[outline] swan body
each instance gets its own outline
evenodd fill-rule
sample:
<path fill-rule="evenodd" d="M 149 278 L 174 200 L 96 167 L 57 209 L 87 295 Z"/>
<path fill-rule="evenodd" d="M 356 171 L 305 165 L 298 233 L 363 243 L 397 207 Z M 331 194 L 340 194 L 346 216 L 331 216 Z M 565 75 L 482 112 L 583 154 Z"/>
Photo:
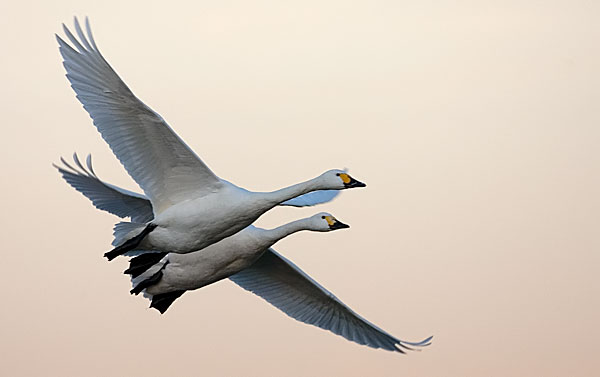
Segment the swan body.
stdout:
<path fill-rule="evenodd" d="M 338 221 L 330 214 L 323 212 L 308 218 L 295 221 L 274 229 L 263 229 L 251 225 L 232 236 L 224 239 L 201 250 L 187 254 L 168 253 L 160 262 L 143 274 L 133 279 L 135 292 L 136 286 L 158 273 L 163 277 L 156 283 L 145 288 L 146 294 L 155 295 L 184 290 L 194 290 L 228 277 L 250 266 L 277 241 L 294 233 L 303 230 L 320 231 L 325 232 L 349 227 Z"/>
<path fill-rule="evenodd" d="M 327 189 L 343 189 L 342 181 L 336 175 L 341 171 L 333 170 L 312 180 L 270 193 L 260 193 L 248 191 L 225 181 L 219 192 L 190 200 L 173 206 L 156 216 L 152 223 L 157 226 L 139 245 L 138 249 L 161 250 L 168 250 L 175 253 L 184 253 L 199 250 L 222 239 L 232 235 L 251 224 L 262 214 L 281 203 L 312 191 Z M 327 184 L 330 179 L 333 184 Z"/>
<path fill-rule="evenodd" d="M 432 336 L 420 342 L 407 342 L 394 337 L 360 316 L 290 261 L 271 248 L 273 243 L 285 236 L 303 229 L 327 231 L 336 223 L 332 217 L 329 221 L 322 218 L 330 215 L 322 213 L 311 218 L 297 221 L 272 230 L 266 230 L 251 226 L 202 250 L 182 255 L 163 252 L 141 255 L 130 260 L 130 268 L 125 272 L 132 276 L 133 293 L 143 293 L 151 302 L 151 306 L 164 313 L 177 298 L 187 291 L 197 289 L 227 277 L 237 285 L 261 297 L 294 319 L 325 329 L 359 344 L 402 353 L 415 347 L 423 347 L 430 344 Z M 151 202 L 142 195 L 125 190 L 101 181 L 93 171 L 89 157 L 86 170 L 75 156 L 75 161 L 80 171 L 63 161 L 69 169 L 59 168 L 59 172 L 68 183 L 87 197 L 98 208 L 122 217 L 151 220 L 153 215 Z M 310 193 L 303 197 L 299 197 L 295 204 L 314 201 Z"/>
<path fill-rule="evenodd" d="M 322 190 L 337 190 L 366 186 L 341 170 L 331 170 L 311 180 L 276 191 L 268 193 L 249 192 L 218 177 L 204 163 L 177 135 L 161 116 L 140 101 L 120 78 L 101 54 L 95 42 L 87 18 L 85 34 L 75 17 L 75 30 L 78 38 L 63 24 L 63 29 L 71 44 L 56 36 L 68 79 L 79 100 L 103 138 L 129 174 L 142 189 L 152 205 L 153 217 L 152 223 L 116 224 L 114 249 L 104 255 L 110 260 L 136 249 L 158 250 L 162 249 L 177 253 L 185 253 L 198 250 L 229 236 L 248 226 L 262 214 L 275 206 L 310 192 Z"/>

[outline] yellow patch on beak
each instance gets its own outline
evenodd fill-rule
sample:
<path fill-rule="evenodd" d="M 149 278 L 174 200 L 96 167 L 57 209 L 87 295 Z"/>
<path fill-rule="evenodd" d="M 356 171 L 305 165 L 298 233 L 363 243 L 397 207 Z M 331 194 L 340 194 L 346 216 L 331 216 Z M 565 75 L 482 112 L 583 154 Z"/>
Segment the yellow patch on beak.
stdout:
<path fill-rule="evenodd" d="M 329 226 L 333 226 L 336 222 L 336 220 L 331 216 L 325 216 L 326 221 L 327 221 Z"/>
<path fill-rule="evenodd" d="M 345 173 L 342 173 L 339 175 L 342 180 L 344 184 L 346 184 L 350 183 L 351 179 L 349 175 Z"/>

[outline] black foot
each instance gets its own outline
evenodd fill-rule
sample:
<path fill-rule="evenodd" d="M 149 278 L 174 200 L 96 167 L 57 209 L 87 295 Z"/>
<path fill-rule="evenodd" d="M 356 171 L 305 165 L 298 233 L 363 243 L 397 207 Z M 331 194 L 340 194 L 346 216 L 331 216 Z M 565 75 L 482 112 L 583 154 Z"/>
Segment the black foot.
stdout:
<path fill-rule="evenodd" d="M 163 275 L 163 269 L 168 265 L 168 261 L 167 261 L 158 272 L 157 272 L 147 279 L 142 281 L 131 290 L 130 293 L 133 294 L 137 295 L 142 291 L 147 288 L 159 282 Z"/>
<path fill-rule="evenodd" d="M 171 304 L 185 292 L 185 290 L 178 290 L 180 291 L 175 291 L 162 294 L 154 295 L 151 303 L 150 307 L 158 310 L 162 315 L 169 308 Z"/>
<path fill-rule="evenodd" d="M 137 277 L 146 271 L 151 267 L 160 261 L 167 253 L 163 252 L 153 253 L 148 253 L 142 254 L 133 258 L 129 262 L 129 268 L 124 271 L 124 274 L 129 274 L 133 278 Z"/>

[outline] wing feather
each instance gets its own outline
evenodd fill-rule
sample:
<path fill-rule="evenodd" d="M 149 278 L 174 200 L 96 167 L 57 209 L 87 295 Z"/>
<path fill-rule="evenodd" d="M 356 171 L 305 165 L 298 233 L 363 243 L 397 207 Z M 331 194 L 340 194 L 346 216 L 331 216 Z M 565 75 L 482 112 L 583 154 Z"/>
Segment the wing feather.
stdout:
<path fill-rule="evenodd" d="M 99 132 L 130 175 L 138 184 L 152 202 L 155 213 L 159 213 L 173 204 L 191 198 L 201 196 L 218 189 L 222 186 L 222 182 L 175 133 L 167 124 L 162 117 L 149 108 L 136 97 L 103 57 L 96 45 L 87 18 L 86 22 L 86 35 L 75 17 L 75 30 L 77 37 L 63 24 L 63 30 L 71 45 L 56 35 L 68 79 L 79 100 L 92 119 Z"/>
<path fill-rule="evenodd" d="M 339 190 L 319 190 L 302 195 L 292 199 L 286 201 L 280 204 L 282 206 L 290 206 L 299 207 L 312 206 L 325 203 L 333 200 L 340 192 Z"/>
<path fill-rule="evenodd" d="M 146 197 L 140 194 L 114 186 L 104 182 L 97 177 L 92 167 L 91 157 L 89 154 L 86 160 L 87 169 L 83 165 L 75 153 L 73 158 L 76 168 L 61 158 L 64 167 L 54 165 L 65 180 L 70 185 L 89 199 L 90 199 L 95 207 L 120 217 L 130 217 L 133 222 L 140 223 L 146 223 L 153 219 L 152 205 Z"/>
<path fill-rule="evenodd" d="M 405 345 L 421 347 L 430 345 L 431 337 L 416 343 L 402 341 L 392 336 L 358 315 L 291 262 L 270 248 L 257 262 L 250 267 L 230 277 L 233 282 L 245 289 L 261 297 L 291 317 L 305 323 L 313 325 L 332 332 L 356 343 L 392 351 L 405 352 L 401 349 L 411 349 Z"/>

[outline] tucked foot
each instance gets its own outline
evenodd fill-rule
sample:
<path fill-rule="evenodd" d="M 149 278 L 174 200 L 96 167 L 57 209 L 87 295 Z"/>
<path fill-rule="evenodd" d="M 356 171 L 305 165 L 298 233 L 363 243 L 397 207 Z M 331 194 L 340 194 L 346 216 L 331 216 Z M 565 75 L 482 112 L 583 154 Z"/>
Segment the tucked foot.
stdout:
<path fill-rule="evenodd" d="M 185 292 L 185 290 L 178 290 L 180 291 L 175 291 L 162 294 L 155 295 L 152 297 L 152 301 L 150 307 L 158 310 L 162 315 L 169 308 L 171 304 Z"/>
<path fill-rule="evenodd" d="M 163 270 L 166 266 L 168 264 L 168 260 L 163 267 L 158 271 L 147 279 L 146 279 L 142 281 L 131 290 L 130 293 L 133 294 L 137 295 L 142 291 L 147 288 L 159 282 L 163 275 Z"/>
<path fill-rule="evenodd" d="M 129 274 L 132 278 L 136 278 L 145 272 L 151 267 L 160 262 L 167 253 L 163 252 L 159 252 L 157 253 L 154 252 L 142 254 L 133 258 L 129 262 L 129 268 L 124 271 L 124 274 Z"/>

